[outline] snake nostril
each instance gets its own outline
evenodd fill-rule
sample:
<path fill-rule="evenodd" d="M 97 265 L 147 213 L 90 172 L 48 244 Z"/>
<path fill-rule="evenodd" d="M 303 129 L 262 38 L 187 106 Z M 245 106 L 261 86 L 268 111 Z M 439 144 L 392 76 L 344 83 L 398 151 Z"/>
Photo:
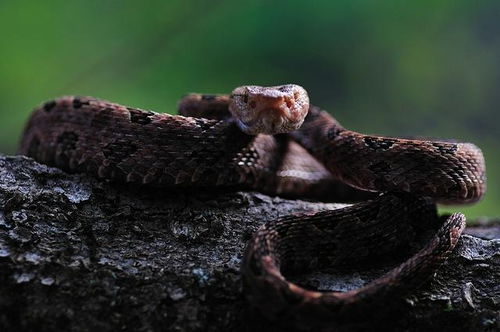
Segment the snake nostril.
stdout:
<path fill-rule="evenodd" d="M 291 100 L 287 100 L 286 103 L 286 104 L 288 108 L 292 108 L 293 104 Z"/>

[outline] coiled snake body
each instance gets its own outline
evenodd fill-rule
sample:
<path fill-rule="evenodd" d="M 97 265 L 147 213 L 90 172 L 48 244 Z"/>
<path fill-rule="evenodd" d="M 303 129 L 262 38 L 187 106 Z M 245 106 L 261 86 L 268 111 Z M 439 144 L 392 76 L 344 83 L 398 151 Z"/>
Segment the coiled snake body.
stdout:
<path fill-rule="evenodd" d="M 86 97 L 64 97 L 44 104 L 35 110 L 25 129 L 19 153 L 30 156 L 41 162 L 73 172 L 85 172 L 96 176 L 135 184 L 168 187 L 204 188 L 211 187 L 256 189 L 272 194 L 295 196 L 320 197 L 332 191 L 338 179 L 358 189 L 385 193 L 375 198 L 337 210 L 291 216 L 266 222 L 248 243 L 242 265 L 242 273 L 248 299 L 267 316 L 274 319 L 289 319 L 301 323 L 333 322 L 347 312 L 356 312 L 372 303 L 409 292 L 434 272 L 453 248 L 465 226 L 465 217 L 461 214 L 454 214 L 445 219 L 437 217 L 435 203 L 468 203 L 478 201 L 485 192 L 485 166 L 481 151 L 474 144 L 442 141 L 390 138 L 364 135 L 345 129 L 328 114 L 309 104 L 307 93 L 298 85 L 286 85 L 275 87 L 246 86 L 235 89 L 230 96 L 187 95 L 179 104 L 181 116 L 154 113 Z M 284 274 L 313 269 L 319 266 L 344 266 L 373 261 L 398 250 L 402 244 L 414 241 L 425 231 L 431 231 L 432 237 L 404 262 L 361 288 L 345 292 L 322 292 L 305 289 L 287 280 Z"/>

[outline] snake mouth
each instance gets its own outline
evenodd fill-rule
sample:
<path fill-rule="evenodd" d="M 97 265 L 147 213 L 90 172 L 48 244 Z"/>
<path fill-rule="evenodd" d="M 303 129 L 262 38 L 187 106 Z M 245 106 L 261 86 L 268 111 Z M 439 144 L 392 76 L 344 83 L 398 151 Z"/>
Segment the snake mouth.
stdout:
<path fill-rule="evenodd" d="M 268 130 L 270 133 L 279 132 L 283 130 L 283 124 L 288 121 L 287 120 L 283 111 L 274 109 L 271 109 L 267 111 L 265 115 L 261 116 L 261 120 L 263 124 Z"/>
<path fill-rule="evenodd" d="M 237 118 L 239 127 L 246 133 L 255 135 L 260 133 L 271 135 L 289 132 L 299 128 L 302 123 L 301 119 L 298 120 L 293 117 L 290 110 L 279 108 L 268 108 L 262 110 L 252 118 L 244 120 L 241 118 Z"/>

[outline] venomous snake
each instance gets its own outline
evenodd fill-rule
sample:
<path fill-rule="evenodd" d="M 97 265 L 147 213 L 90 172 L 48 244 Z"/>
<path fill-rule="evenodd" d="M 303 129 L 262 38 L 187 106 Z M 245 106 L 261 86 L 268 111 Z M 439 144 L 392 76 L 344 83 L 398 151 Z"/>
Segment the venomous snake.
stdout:
<path fill-rule="evenodd" d="M 321 197 L 338 188 L 338 179 L 354 188 L 381 193 L 373 198 L 336 210 L 289 216 L 266 222 L 249 241 L 242 261 L 242 274 L 248 300 L 270 318 L 309 324 L 333 322 L 351 313 L 356 313 L 376 302 L 407 294 L 433 273 L 453 249 L 465 225 L 465 217 L 457 212 L 446 218 L 437 217 L 436 203 L 468 203 L 479 201 L 486 189 L 485 163 L 481 152 L 474 144 L 449 141 L 393 138 L 365 135 L 345 129 L 327 113 L 309 104 L 307 92 L 299 86 L 290 84 L 276 87 L 243 86 L 235 89 L 231 95 L 186 95 L 179 104 L 180 115 L 159 114 L 88 97 L 64 97 L 44 103 L 34 111 L 25 129 L 19 152 L 42 162 L 72 172 L 83 172 L 102 178 L 135 184 L 169 188 L 202 188 L 255 189 L 271 194 L 301 197 Z M 428 232 L 432 235 L 403 262 L 376 279 L 357 289 L 341 292 L 308 290 L 288 280 L 285 275 L 326 266 L 337 268 L 375 262 L 398 251 L 405 244 L 418 242 L 420 234 Z"/>

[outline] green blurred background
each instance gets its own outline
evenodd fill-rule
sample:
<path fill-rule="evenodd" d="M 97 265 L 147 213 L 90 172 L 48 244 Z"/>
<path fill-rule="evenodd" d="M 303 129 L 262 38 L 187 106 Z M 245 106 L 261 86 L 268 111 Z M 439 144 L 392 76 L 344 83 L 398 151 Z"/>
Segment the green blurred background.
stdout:
<path fill-rule="evenodd" d="M 346 127 L 360 132 L 390 135 L 421 135 L 456 138 L 474 142 L 482 148 L 487 160 L 489 190 L 484 200 L 475 206 L 458 208 L 472 217 L 487 215 L 499 216 L 500 179 L 498 146 L 500 134 L 498 127 L 500 92 L 500 1 L 440 0 L 402 1 L 352 0 L 338 1 L 236 1 L 232 0 L 192 1 L 16 1 L 0 0 L 0 153 L 14 153 L 23 126 L 32 108 L 45 100 L 67 94 L 92 95 L 128 105 L 174 114 L 177 99 L 187 92 L 228 93 L 236 86 L 246 84 L 273 85 L 291 82 L 303 85 L 309 92 L 312 101 L 328 110 Z"/>

